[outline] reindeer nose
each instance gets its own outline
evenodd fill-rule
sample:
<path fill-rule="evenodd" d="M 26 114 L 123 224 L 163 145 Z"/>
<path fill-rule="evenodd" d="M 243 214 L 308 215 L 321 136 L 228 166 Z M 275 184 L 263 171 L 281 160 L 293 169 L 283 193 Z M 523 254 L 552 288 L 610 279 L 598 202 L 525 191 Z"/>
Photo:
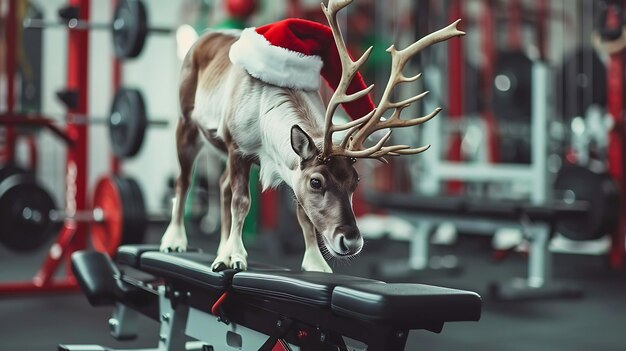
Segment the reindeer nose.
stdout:
<path fill-rule="evenodd" d="M 337 245 L 336 245 L 339 250 L 339 253 L 343 255 L 353 255 L 359 252 L 363 245 L 363 240 L 357 227 L 351 226 L 339 226 L 336 230 L 336 234 L 335 238 Z"/>

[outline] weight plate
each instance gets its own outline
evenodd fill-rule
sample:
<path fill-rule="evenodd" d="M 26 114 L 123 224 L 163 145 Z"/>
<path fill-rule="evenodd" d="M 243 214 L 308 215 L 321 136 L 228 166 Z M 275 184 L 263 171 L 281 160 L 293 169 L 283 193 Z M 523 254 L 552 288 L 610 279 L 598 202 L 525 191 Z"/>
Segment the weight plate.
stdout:
<path fill-rule="evenodd" d="M 113 153 L 119 158 L 128 158 L 136 155 L 140 150 L 148 123 L 146 113 L 144 100 L 140 91 L 136 89 L 120 88 L 114 98 L 108 123 L 111 145 Z"/>
<path fill-rule="evenodd" d="M 91 240 L 93 248 L 100 252 L 106 253 L 110 255 L 114 255 L 122 240 L 124 223 L 123 210 L 122 208 L 123 204 L 117 183 L 111 178 L 106 177 L 100 179 L 96 185 L 92 201 L 93 208 L 100 208 L 103 212 L 104 220 L 100 222 L 94 222 L 91 227 Z"/>
<path fill-rule="evenodd" d="M 112 256 L 116 253 L 118 246 L 125 244 L 135 244 L 143 242 L 147 227 L 145 206 L 138 183 L 131 178 L 119 176 L 106 177 L 99 180 L 95 189 L 92 207 L 101 209 L 104 213 L 104 221 L 94 223 L 91 234 L 92 244 L 95 250 L 106 253 Z"/>
<path fill-rule="evenodd" d="M 133 192 L 128 178 L 121 176 L 117 176 L 113 177 L 122 201 L 122 207 L 121 207 L 123 218 L 123 223 L 122 234 L 119 245 L 126 243 L 126 238 L 130 233 L 134 231 L 135 224 L 138 215 L 137 206 L 134 200 Z"/>
<path fill-rule="evenodd" d="M 45 244 L 56 233 L 56 226 L 50 218 L 51 211 L 55 209 L 54 201 L 47 191 L 38 184 L 32 174 L 14 174 L 4 179 L 0 184 L 0 241 L 6 246 L 17 251 L 28 251 L 36 249 Z"/>
<path fill-rule="evenodd" d="M 144 4 L 139 0 L 119 0 L 114 12 L 113 25 L 113 37 L 114 49 L 116 57 L 124 59 L 137 57 L 142 51 L 148 31 L 147 24 L 147 17 Z"/>
<path fill-rule="evenodd" d="M 134 200 L 134 195 L 131 187 L 127 177 L 115 176 L 115 181 L 119 189 L 120 193 L 123 203 L 123 208 L 124 224 L 123 231 L 120 244 L 125 244 L 127 236 L 134 231 L 135 224 L 138 215 L 137 206 Z"/>
<path fill-rule="evenodd" d="M 128 187 L 132 196 L 130 201 L 132 202 L 135 212 L 129 225 L 129 231 L 124 233 L 123 240 L 123 244 L 138 244 L 144 241 L 148 223 L 146 210 L 142 192 L 138 182 L 127 176 L 126 180 Z"/>
<path fill-rule="evenodd" d="M 619 195 L 616 184 L 608 174 L 599 174 L 581 166 L 567 165 L 560 170 L 555 181 L 555 194 L 565 200 L 580 200 L 588 203 L 588 210 L 587 215 L 574 218 L 560 219 L 556 226 L 557 231 L 572 240 L 580 241 L 597 239 L 607 234 L 617 225 L 619 216 Z"/>
<path fill-rule="evenodd" d="M 522 51 L 506 51 L 498 53 L 496 68 L 494 72 L 494 81 L 492 86 L 493 92 L 493 107 L 495 117 L 502 121 L 512 121 L 530 123 L 531 107 L 531 76 L 532 62 Z"/>
<path fill-rule="evenodd" d="M 13 164 L 4 164 L 0 170 L 0 182 L 12 175 L 17 174 L 24 174 L 28 173 L 28 171 L 20 167 Z"/>
<path fill-rule="evenodd" d="M 559 114 L 568 125 L 574 117 L 584 117 L 589 106 L 594 105 L 605 106 L 607 98 L 606 68 L 593 48 L 578 48 L 564 58 L 563 64 L 557 74 L 557 102 L 556 106 Z"/>

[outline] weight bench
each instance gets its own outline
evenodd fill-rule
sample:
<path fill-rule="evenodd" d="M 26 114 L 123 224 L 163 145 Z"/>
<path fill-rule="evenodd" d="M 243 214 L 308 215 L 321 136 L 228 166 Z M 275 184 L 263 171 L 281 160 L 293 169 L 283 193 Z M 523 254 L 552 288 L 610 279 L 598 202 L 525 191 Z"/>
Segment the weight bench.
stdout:
<path fill-rule="evenodd" d="M 212 272 L 210 266 L 215 256 L 194 250 L 183 253 L 161 253 L 156 245 L 120 246 L 114 262 L 104 254 L 92 251 L 80 251 L 72 255 L 72 269 L 91 306 L 116 306 L 109 322 L 112 336 L 121 341 L 137 337 L 136 317 L 143 315 L 160 322 L 159 345 L 151 350 L 308 350 L 348 350 L 348 346 L 357 341 L 360 349 L 385 351 L 404 350 L 409 330 L 420 329 L 440 333 L 445 322 L 479 320 L 481 312 L 481 298 L 477 293 L 419 284 L 389 284 L 376 280 L 329 273 L 292 271 L 269 265 L 250 262 L 248 271 L 225 270 L 220 272 Z M 97 345 L 60 345 L 58 350 L 69 351 L 113 350 Z M 190 337 L 198 341 L 187 342 Z"/>
<path fill-rule="evenodd" d="M 385 194 L 367 193 L 366 198 L 371 205 L 387 210 L 413 223 L 416 229 L 410 240 L 409 258 L 400 262 L 394 261 L 384 263 L 374 268 L 380 277 L 394 277 L 412 275 L 430 269 L 432 261 L 439 262 L 444 260 L 430 258 L 428 252 L 430 236 L 437 224 L 451 222 L 464 229 L 476 233 L 492 233 L 503 227 L 510 226 L 520 227 L 525 237 L 530 243 L 528 266 L 528 274 L 526 278 L 516 278 L 506 282 L 493 282 L 490 287 L 490 297 L 500 300 L 518 300 L 548 298 L 576 298 L 582 296 L 582 291 L 576 286 L 552 280 L 552 261 L 549 249 L 549 242 L 555 230 L 556 223 L 560 219 L 587 215 L 589 205 L 580 201 L 569 203 L 559 201 L 544 205 L 535 205 L 525 201 L 504 200 L 500 201 L 447 196 L 427 197 L 420 197 L 413 194 Z M 436 270 L 445 269 L 458 270 L 456 258 L 453 265 L 435 266 Z"/>

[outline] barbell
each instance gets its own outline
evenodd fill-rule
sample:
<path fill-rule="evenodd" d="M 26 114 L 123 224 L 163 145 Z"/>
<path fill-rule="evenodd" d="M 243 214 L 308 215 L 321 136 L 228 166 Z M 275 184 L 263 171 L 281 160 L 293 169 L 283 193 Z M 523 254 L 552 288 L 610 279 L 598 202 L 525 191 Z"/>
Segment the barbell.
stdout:
<path fill-rule="evenodd" d="M 112 151 L 114 155 L 121 159 L 135 156 L 141 148 L 145 135 L 146 130 L 148 126 L 165 127 L 169 125 L 168 120 L 150 120 L 147 115 L 145 101 L 142 94 L 138 89 L 128 88 L 120 88 L 116 93 L 111 104 L 109 117 L 103 117 L 72 114 L 67 117 L 66 121 L 75 124 L 106 124 L 108 128 Z"/>
<path fill-rule="evenodd" d="M 138 183 L 130 177 L 116 176 L 101 178 L 97 183 L 93 194 L 91 209 L 87 210 L 68 212 L 57 210 L 53 198 L 36 180 L 32 173 L 14 173 L 0 182 L 0 240 L 5 246 L 18 251 L 28 251 L 36 249 L 46 243 L 57 231 L 62 222 L 68 220 L 90 224 L 92 245 L 96 250 L 113 255 L 120 244 L 143 243 L 148 221 L 143 196 Z"/>
<path fill-rule="evenodd" d="M 65 122 L 76 124 L 107 124 L 113 153 L 119 158 L 128 158 L 136 155 L 142 146 L 147 126 L 165 127 L 170 123 L 166 120 L 148 120 L 143 96 L 139 90 L 130 88 L 119 88 L 110 106 L 110 113 L 108 117 L 71 114 L 65 118 Z M 34 119 L 29 115 L 14 114 L 12 115 L 0 115 L 0 124 L 24 125 L 25 126 L 38 127 L 55 124 L 54 119 L 38 117 Z M 71 143 L 72 139 L 64 134 L 59 128 L 55 128 L 56 132 Z"/>
<path fill-rule="evenodd" d="M 148 33 L 164 34 L 168 34 L 173 31 L 168 28 L 158 28 L 148 27 L 148 21 L 146 9 L 144 3 L 140 0 L 119 0 L 115 8 L 114 15 L 111 23 L 94 23 L 80 20 L 80 8 L 76 6 L 70 6 L 61 8 L 58 12 L 61 22 L 49 22 L 39 19 L 28 18 L 24 20 L 23 27 L 27 29 L 44 29 L 54 27 L 62 27 L 71 30 L 110 30 L 114 49 L 116 57 L 124 59 L 137 57 L 141 53 Z"/>

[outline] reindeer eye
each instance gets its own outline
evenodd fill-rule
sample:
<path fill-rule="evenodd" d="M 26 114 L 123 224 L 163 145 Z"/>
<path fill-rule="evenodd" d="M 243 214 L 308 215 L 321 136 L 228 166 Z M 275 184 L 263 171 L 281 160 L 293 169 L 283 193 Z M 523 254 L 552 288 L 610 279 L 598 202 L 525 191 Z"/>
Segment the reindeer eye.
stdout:
<path fill-rule="evenodd" d="M 318 190 L 322 188 L 322 184 L 321 180 L 316 178 L 312 178 L 310 181 L 310 185 L 312 189 Z"/>

